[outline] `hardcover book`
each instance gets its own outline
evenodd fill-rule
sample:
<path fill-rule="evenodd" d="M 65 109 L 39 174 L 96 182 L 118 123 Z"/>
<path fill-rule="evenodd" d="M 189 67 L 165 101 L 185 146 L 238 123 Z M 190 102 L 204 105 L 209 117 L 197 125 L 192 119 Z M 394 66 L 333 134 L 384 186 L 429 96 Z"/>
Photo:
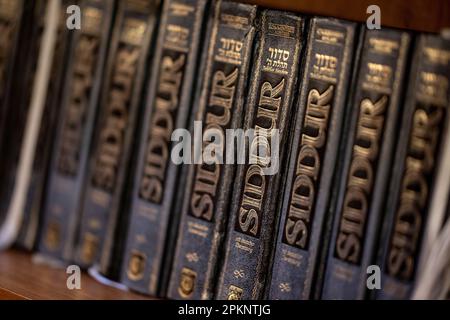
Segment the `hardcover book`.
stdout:
<path fill-rule="evenodd" d="M 388 184 L 390 178 L 392 161 L 396 139 L 399 133 L 397 129 L 398 117 L 401 113 L 403 89 L 410 38 L 409 33 L 382 28 L 384 30 L 366 30 L 355 93 L 349 106 L 351 110 L 343 165 L 336 205 L 331 211 L 334 217 L 333 226 L 323 285 L 322 299 L 364 299 L 366 292 L 367 267 L 374 263 L 381 220 L 383 216 Z"/>
<path fill-rule="evenodd" d="M 345 113 L 347 92 L 350 80 L 355 41 L 356 24 L 328 18 L 313 18 L 310 22 L 301 86 L 299 90 L 298 110 L 292 131 L 291 154 L 281 212 L 280 222 L 272 268 L 272 277 L 268 291 L 269 299 L 309 299 L 319 260 L 320 243 L 331 195 L 333 177 L 336 166 L 339 142 Z"/>
<path fill-rule="evenodd" d="M 205 16 L 209 2 L 204 0 L 169 0 L 164 3 L 153 65 L 145 109 L 143 116 L 144 121 L 140 135 L 138 157 L 131 197 L 131 216 L 121 276 L 122 283 L 137 291 L 153 295 L 165 295 L 173 250 L 178 218 L 180 209 L 177 204 L 181 202 L 182 195 L 177 192 L 178 185 L 183 185 L 180 179 L 181 167 L 171 161 L 172 142 L 171 137 L 173 129 L 186 127 L 196 87 L 197 71 L 201 41 L 203 37 Z"/>
<path fill-rule="evenodd" d="M 448 299 L 449 282 L 444 279 L 449 279 L 450 271 L 448 267 L 448 254 L 446 249 L 450 247 L 450 223 L 448 219 L 450 212 L 450 172 L 449 168 L 450 158 L 450 117 L 447 116 L 440 146 L 439 156 L 436 163 L 436 176 L 432 188 L 433 191 L 431 195 L 427 221 L 420 247 L 421 254 L 417 265 L 416 278 L 414 285 L 414 289 L 411 299 L 419 300 L 428 299 Z"/>
<path fill-rule="evenodd" d="M 58 31 L 48 87 L 44 110 L 39 132 L 37 146 L 37 152 L 34 159 L 30 183 L 21 226 L 16 243 L 21 247 L 26 249 L 31 250 L 37 245 L 37 239 L 46 190 L 47 190 L 47 178 L 51 152 L 54 140 L 53 138 L 56 132 L 56 121 L 59 116 L 60 111 L 61 97 L 64 75 L 66 71 L 67 57 L 71 41 L 71 32 L 66 26 L 66 10 L 70 0 L 63 0 L 61 4 L 60 13 L 58 19 Z M 39 28 L 43 29 L 44 25 Z"/>
<path fill-rule="evenodd" d="M 85 193 L 82 205 L 82 213 L 78 240 L 75 253 L 75 261 L 84 268 L 96 263 L 100 263 L 100 271 L 105 275 L 112 276 L 114 266 L 112 260 L 116 249 L 114 239 L 115 233 L 121 225 L 119 219 L 123 219 L 126 213 L 121 214 L 120 207 L 127 174 L 131 160 L 133 145 L 133 135 L 138 121 L 141 93 L 145 67 L 148 56 L 148 52 L 154 30 L 158 1 L 127 0 L 119 1 L 105 71 L 102 77 L 104 81 L 100 92 L 98 126 L 94 138 L 85 186 Z M 116 244 L 120 243 L 119 237 Z"/>
<path fill-rule="evenodd" d="M 0 33 L 3 35 L 0 44 L 0 122 L 0 143 L 3 136 L 4 121 L 6 121 L 7 112 L 9 109 L 6 103 L 7 94 L 11 85 L 11 79 L 13 75 L 13 70 L 14 62 L 17 56 L 16 51 L 17 50 L 22 14 L 24 5 L 22 0 L 0 0 Z"/>
<path fill-rule="evenodd" d="M 9 66 L 5 67 L 9 74 L 10 78 L 4 80 L 6 85 L 0 113 L 5 112 L 0 134 L 0 150 L 1 158 L 0 175 L 2 182 L 1 199 L 1 213 L 8 209 L 17 173 L 17 168 L 20 156 L 21 148 L 26 125 L 40 49 L 43 27 L 44 29 L 46 1 L 42 0 L 18 2 L 13 6 L 9 1 L 3 0 L 2 5 L 5 9 L 2 15 L 13 15 L 17 18 L 17 14 L 22 12 L 22 19 L 12 20 L 5 31 L 11 38 L 3 44 L 8 46 L 14 55 L 9 62 Z M 13 42 L 16 35 L 18 43 L 14 44 Z M 18 35 L 13 34 L 17 31 Z"/>
<path fill-rule="evenodd" d="M 190 166 L 186 186 L 186 191 L 181 212 L 181 220 L 175 257 L 169 286 L 168 297 L 179 299 L 211 299 L 213 295 L 220 254 L 228 216 L 229 199 L 231 194 L 235 168 L 234 164 L 223 164 L 223 160 L 227 157 L 225 146 L 229 142 L 225 141 L 225 134 L 227 129 L 241 128 L 242 122 L 243 107 L 255 29 L 253 25 L 256 13 L 255 6 L 226 1 L 216 1 L 209 44 L 204 46 L 207 58 L 206 65 L 200 97 L 194 105 L 195 121 L 202 121 L 203 139 L 203 151 L 208 147 L 208 133 L 220 129 L 222 156 L 216 154 L 213 164 L 202 159 L 204 163 Z"/>
<path fill-rule="evenodd" d="M 252 69 L 251 83 L 245 107 L 244 130 L 255 129 L 255 136 L 248 140 L 248 156 L 245 164 L 238 165 L 227 232 L 226 249 L 219 280 L 216 298 L 234 300 L 258 299 L 262 298 L 268 267 L 269 257 L 272 246 L 277 207 L 277 200 L 282 192 L 281 180 L 283 173 L 282 166 L 287 138 L 287 131 L 290 115 L 296 112 L 293 103 L 294 93 L 303 40 L 303 19 L 290 13 L 268 10 L 264 10 L 261 17 L 256 59 Z M 278 140 L 274 134 L 278 133 Z"/>
<path fill-rule="evenodd" d="M 420 259 L 417 271 L 420 273 L 422 271 L 422 276 L 427 277 L 427 273 L 425 271 L 429 264 L 429 256 L 437 240 L 440 236 L 442 230 L 450 215 L 450 172 L 449 168 L 450 158 L 450 117 L 447 117 L 442 138 L 441 147 L 439 151 L 439 156 L 436 160 L 436 177 L 434 180 L 432 188 L 433 192 L 430 197 L 430 205 L 429 205 L 427 222 L 424 228 L 424 233 L 420 250 L 425 253 L 420 255 Z"/>
<path fill-rule="evenodd" d="M 6 130 L 6 126 L 10 118 L 10 111 L 15 111 L 10 109 L 11 89 L 13 79 L 16 74 L 15 66 L 19 55 L 18 53 L 20 34 L 23 33 L 22 28 L 24 14 L 24 0 L 0 0 L 0 32 L 3 36 L 0 42 L 0 154 L 5 155 L 9 153 L 5 145 L 9 139 L 8 130 Z M 0 225 L 1 225 L 9 203 L 9 191 L 12 185 L 2 178 L 2 182 L 0 186 Z M 4 156 L 0 160 L 0 174 L 4 178 L 7 172 L 11 171 L 8 159 Z"/>
<path fill-rule="evenodd" d="M 42 235 L 38 251 L 55 258 L 70 261 L 73 257 L 73 250 L 82 194 L 91 139 L 103 72 L 114 6 L 114 1 L 83 0 L 80 4 L 82 15 L 80 30 L 75 31 L 68 60 L 68 64 L 60 106 L 61 110 L 50 167 L 49 178 L 42 227 Z M 66 29 L 65 20 L 63 28 Z"/>
<path fill-rule="evenodd" d="M 428 211 L 434 183 L 444 124 L 449 113 L 450 81 L 450 41 L 433 35 L 420 35 L 417 40 L 410 76 L 409 84 L 394 166 L 394 174 L 390 186 L 388 203 L 384 222 L 379 263 L 382 273 L 382 288 L 375 293 L 377 299 L 408 299 L 412 293 L 421 254 L 420 250 L 425 227 L 432 216 L 428 216 Z"/>

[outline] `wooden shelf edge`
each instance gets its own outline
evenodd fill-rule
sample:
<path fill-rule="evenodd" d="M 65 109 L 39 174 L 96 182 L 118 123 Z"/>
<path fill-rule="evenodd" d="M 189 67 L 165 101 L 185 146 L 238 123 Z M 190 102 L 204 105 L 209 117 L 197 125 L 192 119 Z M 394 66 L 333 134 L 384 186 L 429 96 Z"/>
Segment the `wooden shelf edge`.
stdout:
<path fill-rule="evenodd" d="M 382 26 L 426 32 L 438 33 L 446 28 L 450 28 L 450 1 L 446 0 L 435 0 L 431 1 L 423 0 L 313 0 L 237 0 L 239 1 L 258 5 L 269 8 L 292 11 L 306 14 L 333 17 L 360 22 L 366 22 L 369 15 L 366 12 L 369 5 L 379 5 L 381 13 L 381 22 Z"/>
<path fill-rule="evenodd" d="M 75 289 L 71 290 L 67 288 L 67 277 L 69 276 L 64 268 L 55 268 L 48 265 L 33 263 L 31 254 L 17 250 L 9 250 L 0 253 L 0 299 L 17 300 L 29 299 L 46 300 L 151 300 L 153 299 L 133 292 L 128 292 L 101 284 L 83 272 L 81 276 L 81 289 Z"/>

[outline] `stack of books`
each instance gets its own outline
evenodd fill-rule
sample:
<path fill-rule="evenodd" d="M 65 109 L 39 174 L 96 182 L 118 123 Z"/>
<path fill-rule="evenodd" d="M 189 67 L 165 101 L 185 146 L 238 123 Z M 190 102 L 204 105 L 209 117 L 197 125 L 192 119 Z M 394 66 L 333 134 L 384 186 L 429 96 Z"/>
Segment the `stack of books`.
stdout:
<path fill-rule="evenodd" d="M 410 299 L 422 276 L 426 279 L 426 258 L 450 214 L 448 181 L 449 168 L 450 40 L 436 34 L 424 34 L 391 28 L 369 29 L 366 25 L 327 17 L 315 17 L 264 8 L 232 1 L 184 0 L 59 0 L 59 17 L 51 60 L 46 94 L 29 177 L 22 211 L 11 213 L 23 150 L 35 85 L 44 81 L 37 72 L 48 20 L 45 13 L 53 0 L 0 0 L 0 59 L 0 230 L 10 230 L 16 245 L 54 259 L 99 272 L 102 276 L 143 294 L 174 299 Z M 79 28 L 69 27 L 67 7 L 79 8 Z"/>

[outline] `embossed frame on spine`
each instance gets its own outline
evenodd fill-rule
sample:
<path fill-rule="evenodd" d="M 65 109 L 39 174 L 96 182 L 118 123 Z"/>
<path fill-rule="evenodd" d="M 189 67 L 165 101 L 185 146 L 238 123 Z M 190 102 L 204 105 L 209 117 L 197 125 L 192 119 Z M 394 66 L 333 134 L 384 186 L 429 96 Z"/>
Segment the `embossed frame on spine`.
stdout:
<path fill-rule="evenodd" d="M 134 177 L 130 202 L 130 217 L 121 273 L 121 281 L 134 290 L 151 295 L 164 295 L 170 273 L 171 263 L 176 236 L 182 192 L 177 185 L 183 185 L 181 166 L 171 161 L 170 154 L 173 144 L 170 139 L 173 129 L 186 128 L 194 97 L 200 48 L 205 30 L 204 22 L 209 2 L 205 0 L 169 0 L 164 1 L 153 63 L 155 67 L 152 71 L 145 103 L 145 110 L 138 145 L 137 164 L 133 173 Z"/>
<path fill-rule="evenodd" d="M 80 218 L 81 204 L 83 199 L 83 188 L 85 184 L 89 154 L 101 87 L 112 20 L 114 5 L 114 1 L 82 0 L 80 4 L 83 15 L 81 29 L 75 31 L 70 49 L 61 102 L 60 120 L 57 129 L 52 155 L 43 221 L 42 232 L 39 249 L 43 253 L 57 259 L 68 261 L 74 259 L 75 238 Z"/>
<path fill-rule="evenodd" d="M 411 36 L 406 32 L 384 29 L 382 30 L 366 30 L 355 94 L 351 103 L 352 110 L 343 167 L 336 206 L 333 211 L 334 218 L 322 295 L 323 299 L 364 299 L 366 294 L 367 267 L 374 263 L 383 211 L 397 134 L 397 125 L 403 102 L 403 90 Z"/>
<path fill-rule="evenodd" d="M 262 298 L 272 244 L 279 195 L 282 176 L 282 168 L 272 176 L 262 174 L 263 166 L 259 163 L 238 165 L 234 188 L 235 192 L 231 204 L 230 217 L 228 225 L 225 256 L 220 275 L 216 298 L 235 300 L 258 299 Z M 273 123 L 273 128 L 279 129 L 279 164 L 283 163 L 286 150 L 282 147 L 286 144 L 289 114 L 297 111 L 293 104 L 293 98 L 303 42 L 303 19 L 293 14 L 270 10 L 264 10 L 261 16 L 259 36 L 258 35 L 259 46 L 256 53 L 256 59 L 252 69 L 251 85 L 247 96 L 244 129 L 259 128 L 260 132 L 250 143 L 258 143 L 265 133 L 267 122 Z"/>
<path fill-rule="evenodd" d="M 220 163 L 211 165 L 205 163 L 190 166 L 184 199 L 176 251 L 168 294 L 169 298 L 198 299 L 211 299 L 214 292 L 220 254 L 225 231 L 232 185 L 234 179 L 235 165 Z M 228 1 L 216 1 L 212 25 L 212 32 L 204 48 L 207 61 L 201 94 L 194 107 L 195 121 L 202 121 L 203 137 L 210 128 L 220 129 L 223 138 L 221 147 L 224 152 L 223 160 L 227 157 L 225 147 L 231 141 L 225 141 L 225 130 L 241 128 L 243 116 L 244 93 L 246 88 L 255 30 L 254 23 L 257 7 Z M 204 143 L 203 148 L 209 144 Z"/>
<path fill-rule="evenodd" d="M 115 238 L 116 232 L 123 227 L 122 220 L 126 218 L 127 213 L 121 211 L 125 184 L 131 163 L 135 130 L 138 120 L 145 68 L 148 56 L 148 51 L 154 32 L 155 18 L 159 1 L 126 0 L 118 1 L 114 29 L 108 54 L 108 60 L 103 77 L 104 81 L 101 89 L 99 117 L 96 126 L 88 169 L 79 233 L 75 256 L 75 261 L 84 267 L 90 266 L 94 263 L 98 265 L 101 273 L 112 278 L 116 276 L 115 272 L 120 266 L 120 260 L 116 261 L 116 250 L 120 248 L 123 238 Z"/>
<path fill-rule="evenodd" d="M 404 112 L 394 165 L 394 173 L 390 186 L 385 218 L 382 231 L 384 236 L 381 240 L 378 264 L 381 268 L 383 282 L 382 289 L 373 294 L 377 299 L 409 299 L 415 282 L 419 262 L 421 254 L 420 249 L 426 224 L 433 217 L 427 214 L 430 203 L 436 171 L 436 161 L 441 150 L 442 136 L 445 123 L 449 116 L 450 98 L 450 42 L 436 35 L 419 35 L 416 42 Z"/>
<path fill-rule="evenodd" d="M 295 122 L 291 146 L 291 153 L 283 203 L 281 211 L 280 223 L 272 268 L 272 276 L 268 294 L 270 299 L 309 299 L 320 256 L 320 242 L 324 232 L 324 224 L 328 212 L 334 174 L 338 157 L 338 146 L 346 110 L 347 92 L 350 81 L 352 61 L 354 51 L 356 24 L 327 18 L 312 18 L 310 25 L 301 86 L 299 90 L 299 104 Z"/>

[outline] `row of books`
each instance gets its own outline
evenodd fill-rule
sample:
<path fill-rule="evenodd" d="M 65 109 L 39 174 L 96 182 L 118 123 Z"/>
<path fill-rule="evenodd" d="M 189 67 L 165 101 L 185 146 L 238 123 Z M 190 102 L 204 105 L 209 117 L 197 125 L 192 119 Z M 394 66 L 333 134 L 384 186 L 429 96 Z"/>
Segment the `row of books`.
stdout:
<path fill-rule="evenodd" d="M 104 276 L 143 294 L 178 299 L 410 299 L 429 251 L 449 215 L 448 194 L 448 113 L 450 93 L 450 41 L 440 36 L 385 28 L 370 30 L 363 24 L 323 17 L 309 17 L 230 1 L 184 0 L 78 0 L 61 0 L 59 23 L 39 136 L 16 244 L 37 251 L 47 257 L 94 269 Z M 46 23 L 46 11 L 51 1 L 0 0 L 0 31 L 7 36 L 0 41 L 0 174 L 0 224 L 8 224 L 8 212 L 23 150 L 21 146 L 27 128 L 33 84 L 42 80 L 35 76 Z M 244 141 L 243 149 L 248 150 L 243 164 L 221 164 L 217 155 L 212 163 L 179 164 L 172 161 L 177 143 L 172 140 L 174 129 L 185 128 L 194 135 L 194 121 L 200 121 L 203 132 L 212 128 L 218 132 L 219 142 L 202 135 L 199 143 L 224 150 L 226 129 L 255 129 L 255 136 Z M 74 3 L 81 7 L 81 29 L 68 30 L 66 8 Z M 378 266 L 383 286 L 370 289 L 368 269 L 376 275 Z M 276 173 L 264 174 L 273 165 Z M 278 158 L 269 157 L 276 148 Z M 270 133 L 277 128 L 277 139 Z M 239 141 L 231 141 L 239 149 Z"/>

